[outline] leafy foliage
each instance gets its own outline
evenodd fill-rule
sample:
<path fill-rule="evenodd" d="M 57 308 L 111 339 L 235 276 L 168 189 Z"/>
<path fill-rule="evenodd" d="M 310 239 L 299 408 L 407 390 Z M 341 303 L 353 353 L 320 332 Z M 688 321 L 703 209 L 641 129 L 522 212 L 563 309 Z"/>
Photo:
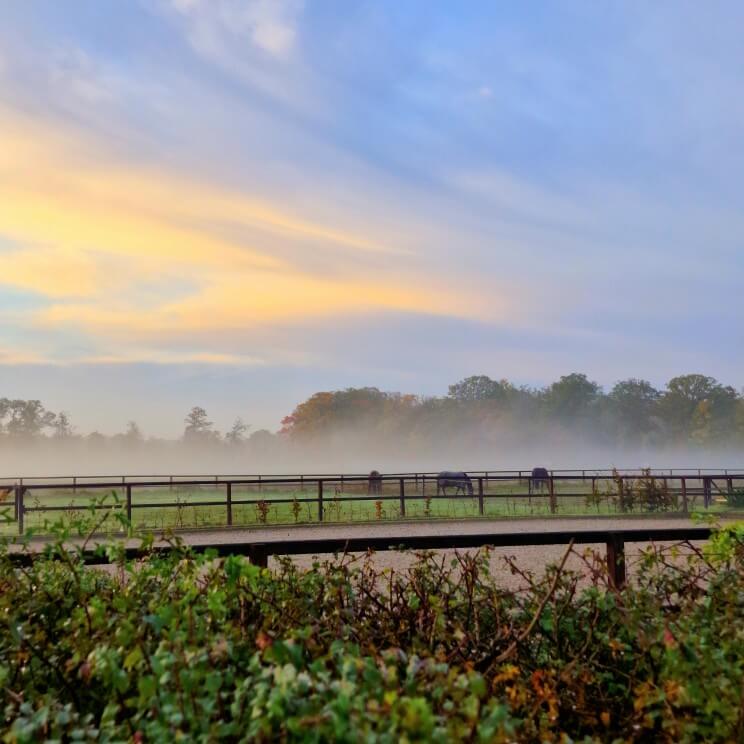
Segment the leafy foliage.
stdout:
<path fill-rule="evenodd" d="M 522 572 L 527 589 L 516 593 L 498 585 L 489 573 L 488 551 L 458 556 L 450 563 L 432 554 L 421 554 L 406 572 L 379 571 L 371 558 L 343 556 L 304 571 L 283 560 L 275 571 L 259 568 L 239 557 L 196 556 L 177 543 L 169 557 L 152 557 L 136 564 L 125 563 L 116 544 L 104 547 L 119 562 L 114 573 L 84 567 L 79 552 L 53 542 L 29 568 L 13 568 L 7 546 L 0 548 L 0 688 L 6 741 L 28 742 L 42 740 L 158 741 L 186 737 L 191 740 L 380 741 L 735 741 L 744 733 L 742 690 L 744 660 L 744 529 L 728 529 L 686 560 L 650 548 L 644 555 L 636 583 L 619 593 L 608 586 L 599 559 L 586 554 L 582 575 L 554 565 L 541 579 Z"/>
<path fill-rule="evenodd" d="M 40 401 L 0 399 L 0 445 L 52 444 L 56 452 L 100 455 L 108 446 L 160 458 L 179 451 L 192 457 L 195 447 L 235 462 L 246 454 L 265 463 L 268 457 L 304 452 L 315 456 L 325 448 L 336 448 L 339 442 L 370 453 L 370 468 L 374 457 L 390 454 L 416 453 L 445 446 L 463 453 L 496 447 L 500 450 L 558 444 L 567 436 L 604 446 L 728 448 L 744 443 L 744 397 L 733 388 L 701 374 L 674 376 L 662 391 L 643 379 L 620 380 L 607 392 L 582 373 L 573 372 L 540 389 L 516 385 L 505 379 L 496 380 L 484 375 L 471 375 L 449 386 L 447 396 L 433 397 L 384 391 L 370 387 L 318 392 L 299 404 L 283 419 L 278 433 L 262 429 L 254 431 L 239 416 L 224 434 L 217 431 L 204 408 L 196 405 L 186 414 L 181 442 L 146 438 L 134 422 L 129 422 L 126 432 L 107 437 L 95 431 L 84 436 L 76 431 L 67 414 L 47 411 Z"/>

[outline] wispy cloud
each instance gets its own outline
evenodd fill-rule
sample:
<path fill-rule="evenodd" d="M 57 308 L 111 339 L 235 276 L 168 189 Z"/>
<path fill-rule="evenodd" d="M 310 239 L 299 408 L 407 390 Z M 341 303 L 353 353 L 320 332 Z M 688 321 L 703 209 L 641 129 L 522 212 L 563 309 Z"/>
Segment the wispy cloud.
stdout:
<path fill-rule="evenodd" d="M 468 287 L 454 288 L 418 264 L 401 264 L 400 273 L 386 272 L 385 282 L 350 263 L 332 273 L 307 271 L 298 260 L 307 251 L 323 251 L 323 246 L 364 255 L 381 268 L 399 252 L 394 237 L 379 243 L 364 235 L 313 222 L 246 194 L 159 169 L 120 163 L 100 146 L 63 127 L 51 128 L 7 111 L 0 113 L 0 134 L 11 146 L 0 153 L 0 233 L 15 246 L 0 254 L 0 284 L 37 293 L 48 300 L 44 307 L 26 313 L 26 322 L 44 328 L 77 329 L 103 341 L 113 336 L 131 345 L 138 359 L 159 359 L 163 355 L 153 346 L 148 357 L 142 342 L 170 334 L 220 330 L 317 317 L 394 311 L 465 315 L 503 313 L 504 302 L 485 301 Z M 273 254 L 277 239 L 291 246 L 282 259 Z M 148 301 L 143 304 L 142 285 L 148 285 Z"/>
<path fill-rule="evenodd" d="M 257 47 L 273 56 L 282 57 L 291 53 L 297 34 L 297 21 L 303 5 L 302 0 L 170 0 L 171 7 L 178 13 L 188 19 L 190 39 L 197 49 L 211 55 L 228 39 L 235 39 L 241 42 L 250 41 Z"/>

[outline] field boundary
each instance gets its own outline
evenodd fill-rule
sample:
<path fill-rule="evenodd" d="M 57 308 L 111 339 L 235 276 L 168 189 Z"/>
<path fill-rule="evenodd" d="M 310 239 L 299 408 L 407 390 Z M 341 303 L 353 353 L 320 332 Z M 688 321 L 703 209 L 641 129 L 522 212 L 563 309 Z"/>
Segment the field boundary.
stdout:
<path fill-rule="evenodd" d="M 242 555 L 260 567 L 267 567 L 269 557 L 275 555 L 314 555 L 328 553 L 357 553 L 369 551 L 467 549 L 489 546 L 498 547 L 537 546 L 567 544 L 605 544 L 608 574 L 614 587 L 621 588 L 626 584 L 625 544 L 643 542 L 684 542 L 708 540 L 714 530 L 710 527 L 691 526 L 687 527 L 663 527 L 545 531 L 537 532 L 499 532 L 389 536 L 307 538 L 222 543 L 202 543 L 179 547 L 170 545 L 149 548 L 125 547 L 121 554 L 128 560 L 144 559 L 150 556 L 165 555 L 174 550 L 183 549 L 197 553 L 209 553 L 217 557 Z M 81 549 L 81 556 L 86 565 L 107 565 L 117 560 L 100 549 Z M 8 559 L 17 566 L 27 566 L 44 553 L 24 550 L 8 553 Z"/>
<path fill-rule="evenodd" d="M 232 477 L 228 480 L 191 478 L 128 481 L 106 480 L 89 482 L 65 481 L 18 482 L 4 491 L 12 494 L 12 521 L 17 522 L 18 534 L 24 534 L 27 515 L 37 513 L 78 513 L 83 509 L 112 511 L 112 504 L 91 498 L 96 494 L 117 493 L 117 507 L 132 525 L 134 510 L 153 510 L 216 509 L 217 527 L 234 525 L 234 511 L 242 507 L 253 508 L 261 524 L 281 524 L 268 519 L 270 510 L 294 510 L 295 522 L 302 511 L 302 523 L 349 522 L 356 520 L 340 519 L 343 506 L 372 509 L 386 520 L 407 521 L 407 508 L 418 504 L 417 519 L 440 519 L 435 506 L 445 500 L 462 511 L 473 510 L 471 517 L 488 517 L 485 505 L 499 503 L 543 504 L 553 516 L 559 513 L 559 504 L 583 499 L 599 508 L 600 504 L 612 505 L 627 515 L 636 510 L 654 513 L 688 514 L 701 498 L 704 509 L 712 506 L 715 498 L 735 507 L 744 490 L 744 472 L 719 471 L 698 475 L 685 472 L 657 474 L 649 470 L 623 473 L 600 474 L 596 471 L 550 471 L 546 478 L 535 478 L 523 471 L 485 471 L 485 475 L 471 470 L 466 480 L 442 487 L 435 474 L 419 473 L 406 476 L 394 474 L 322 476 L 260 477 Z M 161 494 L 187 488 L 198 489 L 189 500 L 157 500 L 152 497 L 153 490 Z M 28 491 L 70 498 L 67 503 L 43 501 L 36 498 L 29 504 Z M 90 500 L 82 505 L 73 501 L 84 496 Z M 202 489 L 219 490 L 205 494 Z"/>

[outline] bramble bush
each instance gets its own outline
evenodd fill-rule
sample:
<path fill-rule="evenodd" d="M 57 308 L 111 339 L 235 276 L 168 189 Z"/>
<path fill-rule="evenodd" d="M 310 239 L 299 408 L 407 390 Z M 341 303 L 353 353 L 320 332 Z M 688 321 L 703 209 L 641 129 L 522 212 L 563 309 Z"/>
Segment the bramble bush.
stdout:
<path fill-rule="evenodd" d="M 29 567 L 11 562 L 9 545 L 0 545 L 0 697 L 3 708 L 4 742 L 69 741 L 382 741 L 741 741 L 744 736 L 744 529 L 722 529 L 704 549 L 676 555 L 649 547 L 631 585 L 620 592 L 609 586 L 600 557 L 582 552 L 584 571 L 567 571 L 564 560 L 536 578 L 510 562 L 527 588 L 517 592 L 500 585 L 489 572 L 489 550 L 449 557 L 422 552 L 406 571 L 378 570 L 371 556 L 341 556 L 304 571 L 285 559 L 269 571 L 238 557 L 197 556 L 176 542 L 173 552 L 127 563 L 116 543 L 103 547 L 116 563 L 110 571 L 84 566 L 81 550 L 59 535 Z"/>

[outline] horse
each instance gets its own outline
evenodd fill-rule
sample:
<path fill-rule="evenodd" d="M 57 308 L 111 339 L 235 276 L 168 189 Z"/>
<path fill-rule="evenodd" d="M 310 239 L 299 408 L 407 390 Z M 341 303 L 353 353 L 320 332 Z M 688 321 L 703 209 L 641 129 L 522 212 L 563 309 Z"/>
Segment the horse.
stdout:
<path fill-rule="evenodd" d="M 441 493 L 446 496 L 447 495 L 446 488 L 455 487 L 455 495 L 461 492 L 463 495 L 467 494 L 473 497 L 473 487 L 471 479 L 464 471 L 441 471 L 437 477 L 437 496 Z"/>
<path fill-rule="evenodd" d="M 536 467 L 532 469 L 528 484 L 528 491 L 530 495 L 537 492 L 540 492 L 549 488 L 549 474 L 547 469 L 543 467 Z"/>
<path fill-rule="evenodd" d="M 380 472 L 376 470 L 372 470 L 369 474 L 368 481 L 368 489 L 367 491 L 368 495 L 381 495 L 383 482 Z"/>

